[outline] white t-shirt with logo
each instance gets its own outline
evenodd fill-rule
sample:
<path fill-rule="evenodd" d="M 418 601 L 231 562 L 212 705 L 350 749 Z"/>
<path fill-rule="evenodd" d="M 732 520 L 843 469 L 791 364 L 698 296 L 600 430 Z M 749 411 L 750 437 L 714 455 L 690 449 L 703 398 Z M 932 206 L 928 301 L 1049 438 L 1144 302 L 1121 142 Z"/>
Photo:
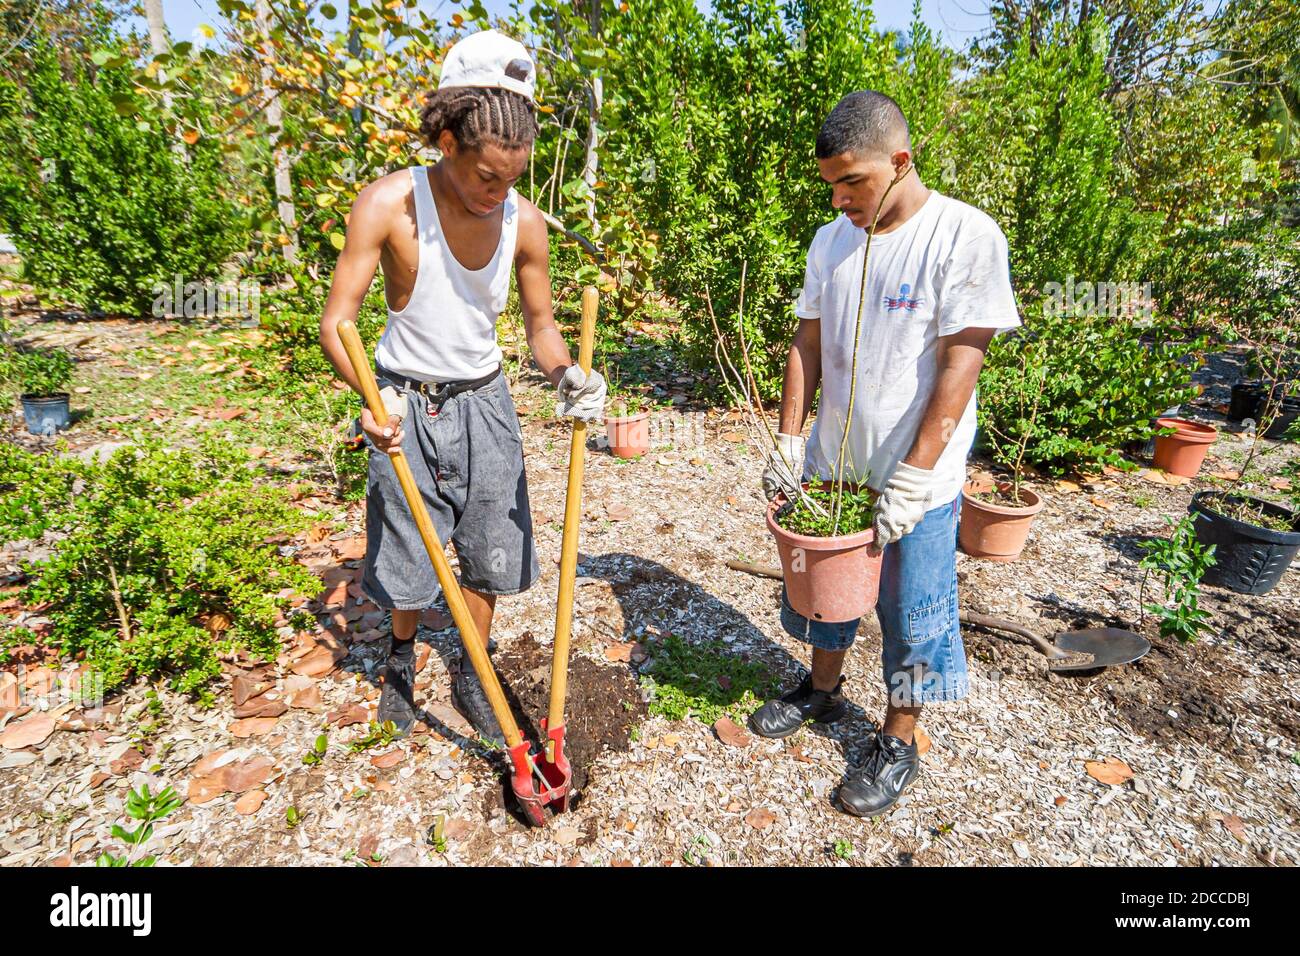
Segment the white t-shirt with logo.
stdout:
<path fill-rule="evenodd" d="M 870 488 L 882 490 L 900 461 L 910 452 L 938 375 L 938 339 L 972 327 L 1007 330 L 1020 325 L 1010 279 L 1007 240 L 988 214 L 932 190 L 924 205 L 900 227 L 872 238 L 857 372 L 858 384 L 845 454 L 845 478 L 860 481 L 865 473 Z M 821 320 L 822 391 L 818 413 L 807 448 L 804 477 L 831 477 L 843 437 L 867 232 L 843 215 L 818 230 L 809 251 L 805 283 L 794 308 L 798 318 Z M 935 467 L 934 507 L 955 500 L 965 480 L 965 463 L 976 431 L 976 399 L 973 395 Z"/>

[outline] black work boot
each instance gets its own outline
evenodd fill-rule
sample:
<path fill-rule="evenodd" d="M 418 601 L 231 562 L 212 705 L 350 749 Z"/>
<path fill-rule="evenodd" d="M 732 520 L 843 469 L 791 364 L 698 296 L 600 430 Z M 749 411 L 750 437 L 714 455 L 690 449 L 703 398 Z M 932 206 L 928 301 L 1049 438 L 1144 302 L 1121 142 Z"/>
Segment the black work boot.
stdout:
<path fill-rule="evenodd" d="M 454 669 L 451 698 L 454 706 L 474 727 L 482 739 L 500 747 L 505 747 L 505 738 L 481 684 L 470 661 L 462 655 Z"/>
<path fill-rule="evenodd" d="M 878 815 L 891 808 L 898 800 L 906 786 L 920 774 L 920 762 L 916 743 L 906 744 L 901 739 L 878 732 L 870 743 L 868 753 L 862 765 L 851 771 L 838 793 L 839 804 L 847 812 L 858 817 L 870 817 Z"/>
<path fill-rule="evenodd" d="M 383 685 L 377 712 L 377 720 L 381 725 L 390 721 L 397 727 L 396 738 L 406 737 L 411 731 L 417 719 L 414 701 L 415 661 L 415 639 L 399 640 L 394 638 L 391 642 L 389 654 L 381 670 Z"/>
<path fill-rule="evenodd" d="M 847 709 L 847 703 L 842 696 L 841 691 L 844 678 L 840 678 L 834 690 L 829 692 L 814 689 L 810 674 L 793 690 L 781 697 L 767 702 L 753 713 L 749 720 L 750 727 L 759 735 L 770 738 L 784 738 L 796 732 L 805 722 L 832 723 L 840 719 Z"/>

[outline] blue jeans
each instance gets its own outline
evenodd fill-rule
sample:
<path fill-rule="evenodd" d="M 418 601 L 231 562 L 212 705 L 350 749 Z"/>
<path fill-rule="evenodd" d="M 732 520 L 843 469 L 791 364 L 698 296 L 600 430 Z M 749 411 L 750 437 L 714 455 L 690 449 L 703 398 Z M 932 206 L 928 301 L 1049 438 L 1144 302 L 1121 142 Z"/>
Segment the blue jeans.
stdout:
<path fill-rule="evenodd" d="M 962 699 L 969 688 L 964 648 L 960 632 L 956 569 L 956 537 L 960 498 L 928 511 L 912 532 L 885 547 L 882 563 L 879 598 L 876 611 L 882 632 L 882 660 L 884 681 L 893 706 L 915 706 L 930 702 Z M 793 610 L 783 590 L 780 621 L 788 633 L 813 647 L 836 652 L 847 650 L 855 640 L 861 619 L 838 623 L 809 620 Z"/>

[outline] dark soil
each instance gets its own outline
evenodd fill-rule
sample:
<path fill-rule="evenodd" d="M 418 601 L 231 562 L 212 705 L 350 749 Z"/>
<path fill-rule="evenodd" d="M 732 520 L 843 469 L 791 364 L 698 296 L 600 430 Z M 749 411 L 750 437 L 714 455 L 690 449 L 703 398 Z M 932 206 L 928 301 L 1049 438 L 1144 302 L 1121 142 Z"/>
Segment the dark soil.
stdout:
<path fill-rule="evenodd" d="M 1203 641 L 1188 646 L 1160 636 L 1151 618 L 1141 627 L 1134 620 L 1064 613 L 1059 621 L 1045 621 L 1039 626 L 1046 637 L 1057 631 L 1105 626 L 1135 630 L 1153 643 L 1150 653 L 1136 662 L 1100 670 L 1060 674 L 1048 673 L 1046 659 L 1023 638 L 995 635 L 973 628 L 963 628 L 963 641 L 972 656 L 1018 677 L 1044 675 L 1061 695 L 1101 695 L 1133 729 L 1151 739 L 1175 740 L 1190 738 L 1241 758 L 1253 758 L 1231 734 L 1248 705 L 1241 701 L 1242 684 L 1248 677 L 1225 647 Z M 1260 652 L 1259 661 L 1263 666 L 1271 655 L 1293 662 L 1300 653 L 1300 624 L 1292 624 L 1276 615 L 1261 613 L 1246 616 L 1226 627 L 1224 636 Z M 1289 739 L 1300 735 L 1300 713 L 1292 700 L 1280 698 L 1256 707 L 1256 716 L 1264 718 L 1274 732 Z"/>
<path fill-rule="evenodd" d="M 582 791 L 586 787 L 593 762 L 604 752 L 628 752 L 631 730 L 645 718 L 647 710 L 636 681 L 626 667 L 603 665 L 587 657 L 572 655 L 570 659 L 565 717 L 566 727 L 565 750 L 572 768 L 572 791 Z M 530 632 L 526 632 L 508 649 L 495 657 L 496 670 L 512 692 L 512 706 L 523 733 L 535 742 L 541 740 L 538 729 L 549 708 L 551 651 L 539 645 Z"/>

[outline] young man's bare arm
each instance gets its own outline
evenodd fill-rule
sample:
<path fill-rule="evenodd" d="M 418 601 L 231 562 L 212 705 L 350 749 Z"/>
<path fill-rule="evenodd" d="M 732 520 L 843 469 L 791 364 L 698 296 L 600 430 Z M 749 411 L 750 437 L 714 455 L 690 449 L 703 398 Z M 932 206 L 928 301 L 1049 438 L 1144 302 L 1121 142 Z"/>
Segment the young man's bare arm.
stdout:
<path fill-rule="evenodd" d="M 556 385 L 573 362 L 566 344 L 554 321 L 552 295 L 549 273 L 549 247 L 546 223 L 534 204 L 520 198 L 520 219 L 515 255 L 516 274 L 528 345 L 538 368 L 552 385 Z"/>
<path fill-rule="evenodd" d="M 385 177 L 363 190 L 353 205 L 348 222 L 345 246 L 337 261 L 329 294 L 320 324 L 319 341 L 324 352 L 340 378 L 359 394 L 360 384 L 337 334 L 338 324 L 345 319 L 355 321 L 373 280 L 383 248 L 395 218 L 399 216 L 406 198 L 391 177 Z M 373 443 L 383 452 L 400 446 L 403 434 L 399 425 L 386 431 L 379 428 L 368 408 L 363 408 L 361 416 L 362 427 Z"/>
<path fill-rule="evenodd" d="M 911 449 L 903 461 L 918 468 L 933 469 L 955 431 L 976 387 L 987 349 L 997 330 L 987 328 L 970 328 L 939 338 L 939 370 L 935 385 Z"/>
<path fill-rule="evenodd" d="M 320 323 L 320 344 L 339 377 L 359 393 L 360 385 L 337 335 L 338 324 L 344 319 L 355 320 L 373 281 L 383 248 L 390 230 L 394 212 L 387 182 L 381 180 L 363 190 L 352 207 L 346 233 L 346 242 L 335 267 L 330 291 Z"/>
<path fill-rule="evenodd" d="M 799 435 L 807 418 L 821 379 L 820 345 L 821 321 L 814 319 L 802 319 L 799 324 L 789 352 L 783 386 L 779 431 L 784 434 Z"/>

